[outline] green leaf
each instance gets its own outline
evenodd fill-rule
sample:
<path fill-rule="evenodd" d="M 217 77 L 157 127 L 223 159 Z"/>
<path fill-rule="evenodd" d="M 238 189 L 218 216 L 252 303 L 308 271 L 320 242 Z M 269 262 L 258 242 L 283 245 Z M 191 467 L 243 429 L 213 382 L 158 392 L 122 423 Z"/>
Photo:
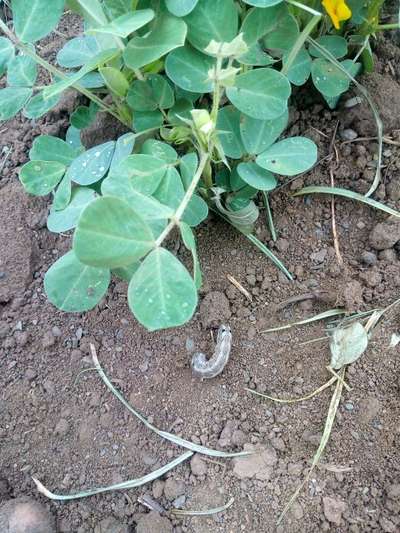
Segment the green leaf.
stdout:
<path fill-rule="evenodd" d="M 132 0 L 103 0 L 103 3 L 107 10 L 110 16 L 109 18 L 113 19 L 117 17 L 126 13 L 130 12 L 132 8 Z"/>
<path fill-rule="evenodd" d="M 261 8 L 265 8 L 273 6 L 279 4 L 283 2 L 283 0 L 244 0 L 244 4 L 245 3 L 252 6 L 256 6 Z"/>
<path fill-rule="evenodd" d="M 30 161 L 23 166 L 20 171 L 20 180 L 26 191 L 31 194 L 37 196 L 44 196 L 50 193 L 55 188 L 62 178 L 66 170 L 66 166 L 56 161 Z"/>
<path fill-rule="evenodd" d="M 227 87 L 227 96 L 231 102 L 241 111 L 245 114 L 258 119 L 274 119 L 282 115 L 287 110 L 287 102 L 291 92 L 291 87 L 287 78 L 280 73 L 270 68 L 260 68 L 240 75 L 236 77 L 235 86 Z"/>
<path fill-rule="evenodd" d="M 165 64 L 165 69 L 168 76 L 177 86 L 189 92 L 200 93 L 205 93 L 212 92 L 213 88 L 213 82 L 208 79 L 208 71 L 213 68 L 215 61 L 211 58 L 199 52 L 188 46 L 176 49 L 167 56 Z"/>
<path fill-rule="evenodd" d="M 198 195 L 194 194 L 191 198 L 185 210 L 183 215 L 182 220 L 190 226 L 195 227 L 205 220 L 208 216 L 209 211 L 207 203 Z"/>
<path fill-rule="evenodd" d="M 8 38 L 0 36 L 0 75 L 2 75 L 6 69 L 9 61 L 13 59 L 15 54 L 15 49 L 13 44 Z"/>
<path fill-rule="evenodd" d="M 173 89 L 170 84 L 165 77 L 158 74 L 149 74 L 148 80 L 152 88 L 153 96 L 157 104 L 160 109 L 169 109 L 174 105 L 175 101 L 175 97 Z"/>
<path fill-rule="evenodd" d="M 240 124 L 241 114 L 234 106 L 230 105 L 222 108 L 218 114 L 217 124 L 218 136 L 224 152 L 226 156 L 235 159 L 240 159 L 245 151 L 241 137 Z"/>
<path fill-rule="evenodd" d="M 89 34 L 104 33 L 109 34 L 123 38 L 127 38 L 132 33 L 149 23 L 154 18 L 155 14 L 152 9 L 143 9 L 121 15 L 105 25 L 92 28 L 86 32 Z"/>
<path fill-rule="evenodd" d="M 163 160 L 149 155 L 141 154 L 135 154 L 126 158 L 110 172 L 109 178 L 112 177 L 131 180 L 131 186 L 137 191 L 149 196 L 153 194 L 158 187 L 165 175 L 170 165 Z"/>
<path fill-rule="evenodd" d="M 44 89 L 44 98 L 49 98 L 65 90 L 69 87 L 80 81 L 84 76 L 105 63 L 110 61 L 119 55 L 120 51 L 114 48 L 112 49 L 106 50 L 99 53 L 90 60 L 77 72 L 63 80 L 52 84 Z"/>
<path fill-rule="evenodd" d="M 47 228 L 52 232 L 59 233 L 67 231 L 76 227 L 80 215 L 87 205 L 95 199 L 97 195 L 92 189 L 83 187 L 78 187 L 73 190 L 71 201 L 65 209 L 61 210 L 51 210 L 47 222 Z"/>
<path fill-rule="evenodd" d="M 132 84 L 127 95 L 127 99 L 126 100 L 129 106 L 135 111 L 152 111 L 157 110 L 158 106 L 154 96 L 152 88 L 150 84 L 147 80 L 135 80 Z"/>
<path fill-rule="evenodd" d="M 324 47 L 328 52 L 336 58 L 341 58 L 347 55 L 348 49 L 347 42 L 345 38 L 337 35 L 324 35 L 315 40 L 319 45 Z M 310 45 L 309 49 L 309 53 L 314 57 L 319 58 L 323 58 L 324 56 L 314 45 Z"/>
<path fill-rule="evenodd" d="M 72 163 L 67 172 L 70 179 L 74 182 L 81 185 L 89 185 L 97 182 L 105 176 L 110 166 L 115 147 L 115 142 L 111 141 L 94 147 L 78 156 Z"/>
<path fill-rule="evenodd" d="M 263 39 L 264 47 L 280 55 L 285 52 L 287 52 L 294 46 L 299 34 L 299 29 L 297 21 L 293 16 L 286 11 L 284 15 L 279 17 L 273 31 L 269 32 Z"/>
<path fill-rule="evenodd" d="M 33 91 L 29 88 L 17 87 L 8 87 L 0 90 L 0 120 L 7 120 L 11 118 L 17 114 L 25 105 L 28 101 L 31 96 Z"/>
<path fill-rule="evenodd" d="M 96 268 L 90 267 L 79 262 L 72 250 L 59 259 L 47 272 L 45 276 L 44 283 L 45 290 L 48 298 L 58 309 L 68 312 L 83 312 L 94 308 L 106 292 L 110 281 L 110 271 L 107 269 Z"/>
<path fill-rule="evenodd" d="M 135 143 L 136 139 L 134 133 L 128 133 L 121 136 L 117 139 L 113 156 L 110 167 L 111 172 L 124 160 L 132 153 Z"/>
<path fill-rule="evenodd" d="M 68 4 L 70 8 L 79 13 L 84 17 L 85 21 L 90 23 L 91 25 L 96 26 L 103 25 L 107 23 L 107 18 L 104 12 L 101 2 L 98 0 L 68 0 Z"/>
<path fill-rule="evenodd" d="M 106 86 L 110 89 L 110 91 L 121 97 L 125 97 L 129 89 L 129 83 L 123 73 L 117 69 L 113 67 L 103 67 L 98 70 L 104 81 Z"/>
<path fill-rule="evenodd" d="M 134 274 L 138 269 L 140 266 L 140 262 L 139 261 L 135 262 L 134 262 L 127 266 L 118 268 L 112 270 L 112 273 L 124 281 L 130 282 L 131 279 Z"/>
<path fill-rule="evenodd" d="M 323 95 L 331 98 L 336 97 L 348 90 L 351 81 L 347 75 L 329 61 L 321 58 L 314 60 L 312 66 L 312 78 L 315 86 Z"/>
<path fill-rule="evenodd" d="M 91 102 L 89 106 L 78 106 L 72 114 L 70 119 L 71 125 L 78 129 L 84 129 L 94 122 L 98 111 L 98 105 Z"/>
<path fill-rule="evenodd" d="M 33 119 L 39 118 L 44 115 L 50 110 L 57 105 L 60 99 L 60 95 L 56 95 L 48 99 L 43 99 L 43 91 L 42 91 L 31 98 L 23 110 L 23 114 L 26 118 Z"/>
<path fill-rule="evenodd" d="M 141 153 L 153 156 L 159 159 L 163 160 L 172 165 L 177 164 L 179 157 L 175 149 L 170 145 L 161 141 L 153 139 L 147 139 L 143 144 L 141 149 Z"/>
<path fill-rule="evenodd" d="M 334 330 L 330 340 L 331 360 L 331 368 L 338 370 L 344 366 L 356 362 L 368 347 L 368 335 L 363 325 L 359 322 L 356 322 L 345 328 L 338 328 Z"/>
<path fill-rule="evenodd" d="M 287 76 L 291 83 L 297 86 L 301 86 L 305 84 L 309 77 L 311 73 L 312 64 L 312 60 L 309 54 L 304 47 L 301 48 L 291 66 L 288 71 Z M 285 65 L 288 56 L 290 52 L 287 52 L 283 57 L 283 65 Z"/>
<path fill-rule="evenodd" d="M 70 126 L 67 131 L 66 134 L 66 141 L 68 145 L 77 151 L 77 153 L 80 153 L 85 150 L 82 144 L 81 139 L 81 131 L 73 126 Z"/>
<path fill-rule="evenodd" d="M 230 42 L 236 37 L 238 29 L 238 11 L 233 0 L 199 0 L 193 11 L 184 18 L 188 26 L 188 33 L 187 38 L 192 45 L 199 50 L 204 51 L 212 40 L 222 43 Z"/>
<path fill-rule="evenodd" d="M 101 52 L 101 48 L 95 37 L 91 36 L 79 36 L 68 41 L 58 53 L 57 56 L 57 61 L 60 66 L 67 68 L 75 68 L 83 66 Z"/>
<path fill-rule="evenodd" d="M 199 0 L 165 0 L 166 5 L 169 12 L 175 16 L 179 17 L 183 17 L 189 14 L 195 7 Z"/>
<path fill-rule="evenodd" d="M 272 191 L 277 186 L 277 181 L 274 175 L 270 172 L 262 168 L 253 162 L 247 162 L 245 163 L 240 163 L 237 168 L 238 173 L 242 180 L 252 187 L 259 190 L 266 191 Z"/>
<path fill-rule="evenodd" d="M 128 291 L 128 300 L 130 308 L 138 321 L 150 331 L 180 326 L 189 320 L 193 315 L 198 301 L 196 286 L 188 271 L 176 257 L 164 248 L 157 248 L 148 255 L 132 278 Z"/>
<path fill-rule="evenodd" d="M 22 87 L 32 87 L 35 83 L 37 76 L 37 67 L 35 61 L 31 58 L 27 56 L 23 55 L 18 55 L 9 61 L 7 71 L 7 82 L 9 86 Z"/>
<path fill-rule="evenodd" d="M 164 121 L 163 114 L 158 109 L 153 111 L 135 111 L 133 119 L 133 129 L 139 133 L 151 129 L 156 129 L 162 126 Z"/>
<path fill-rule="evenodd" d="M 187 223 L 181 221 L 179 227 L 183 242 L 186 248 L 192 253 L 193 263 L 193 276 L 196 287 L 198 291 L 202 285 L 202 274 L 200 264 L 198 259 L 196 243 L 195 237 L 193 231 Z"/>
<path fill-rule="evenodd" d="M 278 142 L 270 147 L 257 157 L 256 163 L 263 168 L 275 173 L 286 176 L 292 176 L 307 171 L 316 163 L 318 154 L 317 147 L 313 141 L 304 137 L 291 137 Z"/>
<path fill-rule="evenodd" d="M 84 210 L 81 215 L 74 235 L 73 248 L 79 260 L 85 264 L 92 266 L 116 268 L 126 266 L 147 254 L 154 246 L 154 236 L 146 222 L 124 201 L 118 198 L 106 196 L 92 201 Z"/>
<path fill-rule="evenodd" d="M 178 18 L 165 14 L 159 17 L 155 25 L 150 33 L 144 37 L 135 36 L 129 42 L 123 54 L 124 60 L 127 66 L 132 69 L 138 69 L 160 58 L 172 50 L 184 45 L 187 29 L 185 22 Z"/>
<path fill-rule="evenodd" d="M 58 211 L 65 209 L 69 203 L 71 199 L 72 191 L 72 184 L 70 180 L 66 174 L 60 182 L 54 194 L 54 198 L 52 208 L 53 210 Z"/>
<path fill-rule="evenodd" d="M 141 215 L 146 222 L 157 220 L 167 220 L 173 215 L 174 210 L 155 199 L 140 192 L 134 187 L 134 182 L 126 178 L 122 179 L 121 178 L 109 177 L 102 184 L 102 188 L 101 189 L 103 196 L 109 195 L 123 199 L 137 212 Z"/>
<path fill-rule="evenodd" d="M 193 105 L 191 101 L 184 99 L 180 99 L 176 101 L 174 106 L 169 110 L 167 115 L 168 121 L 172 126 L 180 126 L 182 125 L 187 126 L 187 123 L 184 122 L 184 120 L 192 120 L 191 112 L 193 109 Z"/>
<path fill-rule="evenodd" d="M 246 151 L 250 154 L 258 154 L 266 150 L 269 146 L 273 144 L 286 128 L 288 123 L 288 112 L 287 110 L 280 116 L 272 120 L 260 120 L 244 115 L 242 116 L 240 125 L 242 140 Z"/>
<path fill-rule="evenodd" d="M 70 165 L 77 155 L 77 151 L 66 142 L 56 137 L 46 135 L 42 135 L 35 138 L 28 156 L 32 160 L 55 161 L 61 163 L 66 166 Z"/>
<path fill-rule="evenodd" d="M 191 152 L 184 155 L 180 160 L 180 171 L 183 185 L 185 190 L 189 188 L 198 167 L 199 162 L 197 154 L 195 152 Z"/>
<path fill-rule="evenodd" d="M 170 207 L 174 210 L 176 210 L 180 204 L 184 196 L 184 190 L 181 178 L 177 170 L 173 167 L 169 167 L 159 186 L 155 192 L 154 197 L 164 204 Z"/>
<path fill-rule="evenodd" d="M 243 33 L 243 37 L 246 43 L 250 46 L 254 46 L 261 39 L 268 34 L 274 32 L 278 27 L 281 19 L 287 16 L 288 13 L 286 5 L 275 5 L 266 10 L 265 8 L 256 8 L 249 10 L 245 17 L 240 31 Z"/>
<path fill-rule="evenodd" d="M 46 36 L 56 27 L 63 12 L 65 0 L 51 0 L 51 6 L 50 8 L 48 0 L 32 0 L 28 2 L 25 0 L 12 0 L 11 4 L 15 31 L 19 39 L 23 42 L 28 43 L 32 43 Z"/>

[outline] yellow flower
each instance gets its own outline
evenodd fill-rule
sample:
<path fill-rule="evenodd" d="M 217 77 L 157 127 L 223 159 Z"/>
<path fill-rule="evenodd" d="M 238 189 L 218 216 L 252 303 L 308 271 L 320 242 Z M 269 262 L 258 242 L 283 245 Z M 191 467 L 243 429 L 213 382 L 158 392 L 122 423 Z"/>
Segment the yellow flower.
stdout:
<path fill-rule="evenodd" d="M 322 0 L 322 5 L 323 5 L 332 21 L 333 24 L 336 29 L 340 29 L 340 22 L 347 20 L 351 18 L 352 13 L 350 9 L 344 0 Z"/>

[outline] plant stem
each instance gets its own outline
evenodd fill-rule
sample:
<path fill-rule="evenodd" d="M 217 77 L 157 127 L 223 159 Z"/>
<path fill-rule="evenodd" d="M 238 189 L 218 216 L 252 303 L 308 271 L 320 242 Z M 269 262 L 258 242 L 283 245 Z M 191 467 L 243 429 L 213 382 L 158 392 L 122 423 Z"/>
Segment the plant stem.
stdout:
<path fill-rule="evenodd" d="M 286 0 L 287 3 L 297 7 L 301 9 L 310 13 L 315 16 L 322 16 L 322 13 L 302 3 L 295 0 Z"/>
<path fill-rule="evenodd" d="M 202 153 L 200 159 L 199 165 L 197 170 L 186 193 L 169 224 L 161 234 L 156 241 L 155 246 L 159 247 L 175 226 L 178 225 L 191 199 L 202 176 L 204 170 L 209 159 L 210 155 L 209 153 Z"/>
<path fill-rule="evenodd" d="M 376 26 L 375 30 L 380 31 L 391 30 L 400 29 L 400 23 L 395 23 L 391 24 L 383 24 Z"/>
<path fill-rule="evenodd" d="M 269 201 L 269 197 L 268 192 L 264 191 L 263 194 L 266 211 L 267 216 L 267 220 L 271 235 L 273 241 L 276 242 L 277 238 L 276 232 L 275 228 L 272 214 Z"/>
<path fill-rule="evenodd" d="M 221 88 L 219 80 L 219 76 L 222 66 L 222 57 L 218 57 L 216 62 L 215 69 L 215 85 L 213 95 L 213 103 L 212 107 L 211 116 L 212 121 L 216 124 L 221 96 Z"/>
<path fill-rule="evenodd" d="M 35 62 L 52 74 L 62 79 L 67 80 L 68 76 L 64 73 L 49 63 L 38 55 L 18 39 L 2 20 L 0 18 L 0 28 L 11 41 L 28 56 L 32 58 Z M 89 90 L 76 83 L 70 85 L 75 89 L 82 94 L 95 103 L 104 111 L 109 113 L 129 128 L 131 128 L 131 124 L 128 123 L 121 118 L 118 113 L 114 111 L 111 107 L 106 104 L 98 97 Z"/>
<path fill-rule="evenodd" d="M 281 72 L 282 74 L 287 75 L 291 67 L 297 56 L 304 44 L 307 39 L 311 34 L 316 25 L 318 24 L 323 15 L 319 14 L 318 15 L 314 15 L 305 27 L 297 39 L 288 56 L 286 61 L 284 63 Z"/>

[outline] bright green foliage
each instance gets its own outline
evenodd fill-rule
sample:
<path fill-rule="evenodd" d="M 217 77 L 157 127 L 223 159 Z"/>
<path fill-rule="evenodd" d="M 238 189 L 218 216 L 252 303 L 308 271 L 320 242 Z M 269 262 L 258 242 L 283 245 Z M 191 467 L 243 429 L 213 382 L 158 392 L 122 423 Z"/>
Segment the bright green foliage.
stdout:
<path fill-rule="evenodd" d="M 90 97 L 91 103 L 82 102 L 73 113 L 65 141 L 44 135 L 35 140 L 30 153 L 31 161 L 22 167 L 19 178 L 29 194 L 54 196 L 48 220 L 48 230 L 58 233 L 73 231 L 73 250 L 56 262 L 46 275 L 45 288 L 50 300 L 61 310 L 81 312 L 94 307 L 107 291 L 111 273 L 129 282 L 128 305 L 140 323 L 150 330 L 179 326 L 193 317 L 202 280 L 194 229 L 208 217 L 210 207 L 259 246 L 289 276 L 281 262 L 251 234 L 259 217 L 258 199 L 271 193 L 282 179 L 309 171 L 317 161 L 317 147 L 311 139 L 285 135 L 292 87 L 312 83 L 333 108 L 361 66 L 350 58 L 359 45 L 348 47 L 347 40 L 337 33 L 327 34 L 325 22 L 282 0 L 68 0 L 68 7 L 84 18 L 84 33 L 69 40 L 57 54 L 57 63 L 67 72 L 52 72 L 52 83 L 44 89 L 35 88 L 37 71 L 33 43 L 54 29 L 62 12 L 65 0 L 53 0 L 51 10 L 45 0 L 12 0 L 16 33 L 28 46 L 17 55 L 10 39 L 0 36 L 0 73 L 7 73 L 8 87 L 0 90 L 0 119 L 7 120 L 21 110 L 29 118 L 38 118 L 56 105 L 62 92 L 73 87 Z M 86 150 L 82 145 L 80 133 L 105 111 L 115 115 L 131 132 Z M 191 257 L 186 266 L 166 248 L 172 230 L 176 227 Z M 316 41 L 306 38 L 309 29 Z"/>
<path fill-rule="evenodd" d="M 50 268 L 46 274 L 44 282 L 46 293 L 49 299 L 55 306 L 64 311 L 75 312 L 82 312 L 93 308 L 100 300 L 104 295 L 108 287 L 110 280 L 110 270 L 101 268 L 94 268 L 80 263 L 76 257 L 74 252 L 72 251 L 63 256 Z"/>
<path fill-rule="evenodd" d="M 163 248 L 157 248 L 150 253 L 133 276 L 130 282 L 128 292 L 128 299 L 129 305 L 136 318 L 151 331 L 167 327 L 175 327 L 183 324 L 191 318 L 197 305 L 197 290 L 194 282 L 189 273 L 179 260 L 170 252 Z"/>

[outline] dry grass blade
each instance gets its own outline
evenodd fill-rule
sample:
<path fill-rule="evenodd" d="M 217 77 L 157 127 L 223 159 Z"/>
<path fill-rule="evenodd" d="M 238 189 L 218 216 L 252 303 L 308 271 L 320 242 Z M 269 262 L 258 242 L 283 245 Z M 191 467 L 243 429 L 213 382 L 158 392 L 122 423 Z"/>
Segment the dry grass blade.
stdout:
<path fill-rule="evenodd" d="M 93 360 L 95 367 L 103 381 L 110 390 L 133 415 L 137 418 L 149 429 L 161 437 L 179 446 L 181 446 L 194 452 L 213 457 L 225 457 L 225 458 L 249 455 L 249 452 L 240 452 L 232 453 L 215 450 L 193 443 L 170 433 L 159 429 L 148 422 L 148 420 L 132 407 L 118 390 L 113 385 L 102 368 L 98 360 L 95 348 L 92 344 L 90 346 Z"/>
<path fill-rule="evenodd" d="M 314 397 L 323 391 L 328 388 L 337 381 L 337 377 L 333 377 L 327 382 L 323 385 L 311 393 L 305 396 L 300 398 L 290 399 L 281 399 L 269 396 L 258 392 L 248 388 L 245 388 L 245 390 L 255 395 L 263 398 L 269 400 L 273 401 L 277 403 L 288 404 L 296 403 L 308 400 Z"/>
<path fill-rule="evenodd" d="M 233 284 L 239 291 L 240 292 L 251 302 L 253 301 L 251 294 L 232 276 L 232 275 L 228 274 L 226 276 L 229 282 Z"/>
<path fill-rule="evenodd" d="M 381 203 L 358 193 L 345 189 L 335 187 L 321 186 L 307 186 L 298 191 L 293 194 L 294 197 L 303 195 L 314 194 L 323 194 L 336 195 L 361 202 L 366 204 L 377 209 L 385 212 L 396 217 L 400 217 L 400 212 L 393 209 Z"/>
<path fill-rule="evenodd" d="M 307 319 L 295 322 L 282 326 L 276 327 L 261 331 L 261 333 L 268 333 L 280 331 L 308 324 L 328 318 L 335 316 L 346 314 L 346 310 L 337 308 L 339 309 L 332 309 L 316 315 Z"/>
<path fill-rule="evenodd" d="M 280 524 L 285 516 L 292 506 L 298 497 L 301 491 L 308 481 L 312 473 L 319 462 L 322 455 L 328 442 L 336 415 L 342 393 L 345 373 L 345 368 L 343 368 L 340 373 L 341 379 L 337 381 L 336 387 L 330 403 L 328 414 L 326 420 L 323 434 L 317 451 L 312 461 L 311 467 L 304 480 L 292 496 L 279 517 L 277 524 Z"/>
<path fill-rule="evenodd" d="M 235 500 L 236 499 L 232 498 L 223 506 L 208 510 L 202 511 L 195 511 L 174 509 L 170 512 L 174 514 L 174 515 L 185 516 L 211 516 L 217 514 L 226 510 L 230 508 L 233 504 Z"/>
<path fill-rule="evenodd" d="M 102 493 L 118 490 L 125 490 L 141 486 L 162 476 L 183 462 L 192 457 L 193 453 L 189 451 L 187 451 L 166 465 L 155 471 L 142 477 L 117 484 L 68 495 L 55 494 L 48 490 L 40 481 L 33 477 L 32 478 L 41 494 L 53 500 L 64 501 L 78 499 L 87 497 Z"/>

